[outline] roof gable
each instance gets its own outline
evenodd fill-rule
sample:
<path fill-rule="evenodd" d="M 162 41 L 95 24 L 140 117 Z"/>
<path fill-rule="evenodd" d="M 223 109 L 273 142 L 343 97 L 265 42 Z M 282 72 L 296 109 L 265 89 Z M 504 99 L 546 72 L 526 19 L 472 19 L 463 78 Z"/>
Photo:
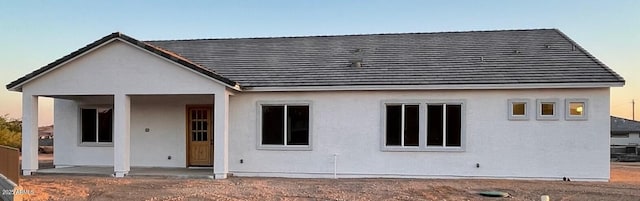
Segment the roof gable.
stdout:
<path fill-rule="evenodd" d="M 106 44 L 114 40 L 120 40 L 148 51 L 154 54 L 177 63 L 197 72 L 217 80 L 231 88 L 237 88 L 237 83 L 216 73 L 210 69 L 201 66 L 183 57 L 171 52 L 135 39 L 118 32 L 115 32 L 106 36 L 55 61 L 28 74 L 6 85 L 7 89 L 16 91 L 20 91 L 21 86 L 33 79 L 34 79 L 72 60 Z"/>

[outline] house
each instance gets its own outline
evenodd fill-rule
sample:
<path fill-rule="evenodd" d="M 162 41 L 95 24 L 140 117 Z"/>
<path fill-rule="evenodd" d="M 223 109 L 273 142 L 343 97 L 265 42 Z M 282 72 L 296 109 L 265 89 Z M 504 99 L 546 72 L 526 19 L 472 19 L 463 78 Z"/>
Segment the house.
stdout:
<path fill-rule="evenodd" d="M 611 146 L 621 145 L 625 145 L 623 146 L 630 145 L 635 146 L 640 145 L 640 121 L 638 121 L 617 117 L 611 115 Z"/>
<path fill-rule="evenodd" d="M 260 38 L 141 41 L 120 33 L 113 33 L 8 84 L 6 89 L 23 93 L 23 175 L 29 175 L 37 170 L 37 97 L 54 97 L 55 146 L 54 163 L 55 167 L 76 166 L 112 166 L 116 177 L 126 176 L 132 167 L 175 167 L 212 166 L 214 178 L 221 179 L 229 176 L 308 177 L 377 177 L 454 178 L 461 177 L 541 179 L 609 180 L 609 120 L 610 87 L 622 87 L 626 81 L 557 29 L 520 30 Z"/>
<path fill-rule="evenodd" d="M 619 160 L 638 160 L 638 148 L 640 144 L 640 122 L 638 121 L 623 118 L 611 116 L 611 141 L 611 154 L 612 158 L 616 158 Z"/>

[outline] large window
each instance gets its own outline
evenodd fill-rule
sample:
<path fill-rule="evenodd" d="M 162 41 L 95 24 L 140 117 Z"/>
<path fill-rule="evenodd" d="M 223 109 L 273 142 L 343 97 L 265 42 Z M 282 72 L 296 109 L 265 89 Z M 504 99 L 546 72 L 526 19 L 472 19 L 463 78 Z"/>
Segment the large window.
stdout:
<path fill-rule="evenodd" d="M 308 104 L 301 105 L 299 104 L 260 104 L 260 138 L 259 148 L 310 148 L 310 108 Z"/>
<path fill-rule="evenodd" d="M 440 101 L 436 102 L 424 100 L 426 101 L 410 101 L 406 102 L 398 101 L 385 101 L 383 105 L 384 115 L 383 144 L 382 149 L 389 151 L 436 151 L 447 150 L 458 151 L 462 150 L 464 142 L 464 112 L 463 101 Z"/>
<path fill-rule="evenodd" d="M 111 143 L 113 139 L 113 108 L 81 108 L 81 143 Z"/>

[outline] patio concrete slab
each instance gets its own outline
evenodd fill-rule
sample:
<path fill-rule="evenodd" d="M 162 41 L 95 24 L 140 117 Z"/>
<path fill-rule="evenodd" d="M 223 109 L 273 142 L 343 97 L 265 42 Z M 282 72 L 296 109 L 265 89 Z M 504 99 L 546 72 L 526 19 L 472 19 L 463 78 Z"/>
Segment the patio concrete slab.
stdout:
<path fill-rule="evenodd" d="M 128 176 L 167 176 L 171 177 L 194 178 L 213 178 L 213 168 L 173 168 L 151 167 L 132 167 L 130 172 L 129 172 Z M 45 169 L 41 169 L 36 172 L 36 174 L 65 174 L 88 175 L 108 176 L 112 176 L 113 172 L 113 167 L 97 166 L 73 166 L 71 167 L 64 167 Z"/>

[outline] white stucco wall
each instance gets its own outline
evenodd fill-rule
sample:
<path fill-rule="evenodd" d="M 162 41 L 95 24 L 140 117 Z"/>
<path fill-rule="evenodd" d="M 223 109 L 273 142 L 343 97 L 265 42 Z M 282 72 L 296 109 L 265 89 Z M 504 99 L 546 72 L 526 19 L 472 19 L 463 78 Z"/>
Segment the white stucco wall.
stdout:
<path fill-rule="evenodd" d="M 332 177 L 334 169 L 333 155 L 338 153 L 337 172 L 339 177 L 480 177 L 535 178 L 556 179 L 566 177 L 574 179 L 605 180 L 609 179 L 609 88 L 595 89 L 501 90 L 415 91 L 381 92 L 293 92 L 271 93 L 243 93 L 230 97 L 230 151 L 229 162 L 230 172 L 242 176 L 273 176 Z M 381 100 L 426 99 L 431 100 L 462 99 L 466 101 L 466 143 L 464 152 L 381 152 Z M 257 101 L 292 101 L 303 100 L 312 102 L 312 151 L 277 151 L 256 149 L 257 114 Z M 507 116 L 507 100 L 513 98 L 530 98 L 529 111 L 535 111 L 535 99 L 559 98 L 559 121 L 538 121 L 533 113 L 528 121 L 508 121 Z M 587 98 L 588 102 L 588 121 L 565 121 L 564 116 L 564 102 L 565 98 Z M 476 168 L 476 163 L 480 163 L 480 168 Z"/>
<path fill-rule="evenodd" d="M 217 91 L 220 95 L 226 88 L 212 79 L 199 74 L 167 60 L 126 43 L 116 40 L 73 60 L 35 80 L 29 82 L 23 86 L 23 93 L 31 95 L 97 95 L 120 94 L 212 94 Z"/>

